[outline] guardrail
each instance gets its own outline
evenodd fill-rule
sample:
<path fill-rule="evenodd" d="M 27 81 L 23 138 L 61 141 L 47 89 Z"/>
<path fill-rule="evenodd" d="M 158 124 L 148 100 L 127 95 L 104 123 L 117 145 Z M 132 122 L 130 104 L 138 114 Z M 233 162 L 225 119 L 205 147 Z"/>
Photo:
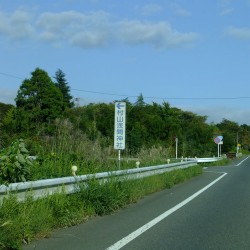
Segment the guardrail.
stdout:
<path fill-rule="evenodd" d="M 176 169 L 187 168 L 191 166 L 197 165 L 197 160 L 188 160 L 188 161 L 177 163 L 154 166 L 124 170 L 115 171 L 92 174 L 77 176 L 64 177 L 60 178 L 40 180 L 36 181 L 32 181 L 19 183 L 12 183 L 8 186 L 2 185 L 0 187 L 0 202 L 11 193 L 16 193 L 18 200 L 21 201 L 25 200 L 27 193 L 28 192 L 32 193 L 32 197 L 35 199 L 46 196 L 52 194 L 56 192 L 64 192 L 68 194 L 76 192 L 79 190 L 79 183 L 86 185 L 88 180 L 93 178 L 97 179 L 101 183 L 105 182 L 111 177 L 113 177 L 123 181 L 124 180 L 138 179 L 146 177 L 171 171 Z"/>
<path fill-rule="evenodd" d="M 199 163 L 201 163 L 214 162 L 219 161 L 225 158 L 226 157 L 212 157 L 208 158 L 189 158 L 189 160 L 195 160 Z"/>

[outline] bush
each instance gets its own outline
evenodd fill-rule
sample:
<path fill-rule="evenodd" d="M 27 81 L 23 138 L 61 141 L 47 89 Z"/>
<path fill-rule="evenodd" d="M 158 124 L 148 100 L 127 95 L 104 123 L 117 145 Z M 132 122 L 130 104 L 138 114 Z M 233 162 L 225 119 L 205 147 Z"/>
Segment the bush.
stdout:
<path fill-rule="evenodd" d="M 81 199 L 85 201 L 87 205 L 92 207 L 96 215 L 101 215 L 108 214 L 122 207 L 128 203 L 128 195 L 129 191 L 125 186 L 127 185 L 122 182 L 118 181 L 111 177 L 108 181 L 101 185 L 98 180 L 94 179 L 88 180 L 87 187 L 81 186 Z"/>
<path fill-rule="evenodd" d="M 15 140 L 11 145 L 11 146 L 7 148 L 2 150 L 0 153 L 0 183 L 9 184 L 7 183 L 23 182 L 28 180 L 30 175 L 30 167 L 33 165 L 31 160 L 28 158 L 29 154 L 28 150 L 26 148 L 23 139 L 18 139 L 20 140 Z"/>

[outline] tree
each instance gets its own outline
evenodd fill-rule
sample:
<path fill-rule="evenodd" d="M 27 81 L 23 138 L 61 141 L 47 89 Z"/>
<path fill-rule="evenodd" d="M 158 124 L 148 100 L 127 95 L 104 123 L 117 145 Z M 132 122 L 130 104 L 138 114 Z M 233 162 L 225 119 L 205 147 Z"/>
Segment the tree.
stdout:
<path fill-rule="evenodd" d="M 240 130 L 240 125 L 239 127 L 238 123 L 226 119 L 222 119 L 224 120 L 216 126 L 220 129 L 221 133 L 222 131 L 223 141 L 223 145 L 222 150 L 223 148 L 224 152 L 236 151 L 237 141 L 237 134 Z"/>
<path fill-rule="evenodd" d="M 46 71 L 38 68 L 30 74 L 32 75 L 30 79 L 25 79 L 22 83 L 18 91 L 17 98 L 16 96 L 17 117 L 25 117 L 25 121 L 17 119 L 20 124 L 25 124 L 27 129 L 27 124 L 30 128 L 33 126 L 39 125 L 43 123 L 47 123 L 56 118 L 61 117 L 65 109 L 65 105 L 61 91 L 57 88 L 48 75 Z"/>
<path fill-rule="evenodd" d="M 54 79 L 56 80 L 55 85 L 59 88 L 62 93 L 64 99 L 65 105 L 66 107 L 71 108 L 75 105 L 74 104 L 71 100 L 72 100 L 72 96 L 70 94 L 70 87 L 69 87 L 67 82 L 65 78 L 65 73 L 60 69 L 58 69 L 55 74 L 55 75 Z"/>
<path fill-rule="evenodd" d="M 9 104 L 0 103 L 0 147 L 5 146 L 12 137 L 13 133 L 13 115 L 15 111 L 15 107 L 13 105 Z"/>
<path fill-rule="evenodd" d="M 134 104 L 138 107 L 144 107 L 145 105 L 144 98 L 142 94 L 140 94 L 137 98 L 136 104 Z"/>

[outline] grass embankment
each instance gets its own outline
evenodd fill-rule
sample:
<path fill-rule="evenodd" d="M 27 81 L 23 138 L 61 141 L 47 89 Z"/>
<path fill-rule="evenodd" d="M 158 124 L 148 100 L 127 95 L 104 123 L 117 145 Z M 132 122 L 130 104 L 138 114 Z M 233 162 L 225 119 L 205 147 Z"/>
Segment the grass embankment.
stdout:
<path fill-rule="evenodd" d="M 224 159 L 214 162 L 199 163 L 199 165 L 204 166 L 202 167 L 207 167 L 220 166 L 224 166 L 229 164 L 232 160 L 227 158 L 224 158 Z"/>
<path fill-rule="evenodd" d="M 21 249 L 23 243 L 29 244 L 33 239 L 47 236 L 55 229 L 67 227 L 81 223 L 94 216 L 99 215 L 109 214 L 137 201 L 145 196 L 163 189 L 172 187 L 176 184 L 184 181 L 202 173 L 202 167 L 199 165 L 184 169 L 177 170 L 160 175 L 148 177 L 143 179 L 124 181 L 117 181 L 112 178 L 104 184 L 100 185 L 97 180 L 90 180 L 87 188 L 82 187 L 80 192 L 72 195 L 61 194 L 57 193 L 53 195 L 34 201 L 31 194 L 27 194 L 26 201 L 22 203 L 18 202 L 14 194 L 5 199 L 0 207 L 0 249 Z"/>

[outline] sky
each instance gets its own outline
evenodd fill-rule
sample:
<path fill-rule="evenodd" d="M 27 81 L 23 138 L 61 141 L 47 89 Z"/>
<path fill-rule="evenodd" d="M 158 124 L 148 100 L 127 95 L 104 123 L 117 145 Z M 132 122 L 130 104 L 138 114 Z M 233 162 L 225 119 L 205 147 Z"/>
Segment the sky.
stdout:
<path fill-rule="evenodd" d="M 168 102 L 170 106 L 193 112 L 198 115 L 207 116 L 207 123 L 219 123 L 225 119 L 241 124 L 250 124 L 250 0 L 132 0 L 35 0 L 0 0 L 0 102 L 14 104 L 17 93 L 24 79 L 31 79 L 31 74 L 37 67 L 46 71 L 52 79 L 59 68 L 64 72 L 73 97 L 78 99 L 78 105 L 103 102 L 107 103 L 126 98 L 132 103 L 136 102 L 138 96 L 142 94 L 146 103 L 159 103 Z"/>

